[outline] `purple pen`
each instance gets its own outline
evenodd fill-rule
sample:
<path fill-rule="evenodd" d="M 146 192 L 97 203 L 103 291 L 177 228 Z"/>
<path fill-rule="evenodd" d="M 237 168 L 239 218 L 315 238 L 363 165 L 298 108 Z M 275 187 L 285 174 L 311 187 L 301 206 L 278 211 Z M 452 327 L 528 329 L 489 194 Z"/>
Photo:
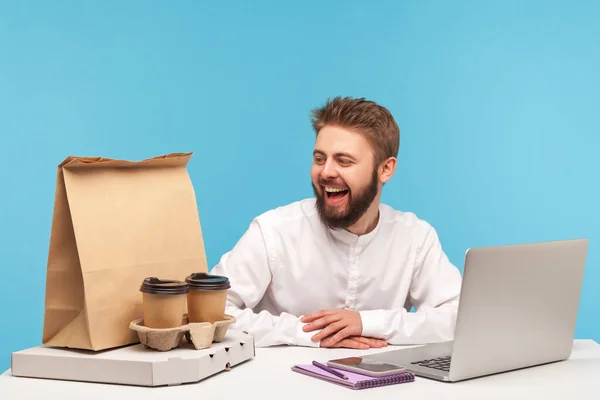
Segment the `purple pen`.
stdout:
<path fill-rule="evenodd" d="M 347 376 L 327 366 L 316 361 L 313 361 L 312 364 L 317 367 L 322 369 L 342 379 L 348 380 L 347 379 L 349 378 Z"/>

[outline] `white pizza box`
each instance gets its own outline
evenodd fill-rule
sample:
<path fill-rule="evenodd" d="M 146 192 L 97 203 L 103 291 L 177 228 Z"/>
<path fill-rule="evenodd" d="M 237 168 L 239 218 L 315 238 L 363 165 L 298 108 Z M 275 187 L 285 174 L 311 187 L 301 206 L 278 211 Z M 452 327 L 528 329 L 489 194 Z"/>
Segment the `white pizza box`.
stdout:
<path fill-rule="evenodd" d="M 137 344 L 98 352 L 55 347 L 41 346 L 14 352 L 11 358 L 11 372 L 13 376 L 22 377 L 118 384 L 141 386 L 163 386 L 197 382 L 228 369 L 233 373 L 236 365 L 252 359 L 255 355 L 254 339 L 248 333 L 229 330 L 222 342 L 212 344 L 209 348 L 198 350 L 183 339 L 179 347 L 165 352 L 154 350 L 142 344 Z"/>

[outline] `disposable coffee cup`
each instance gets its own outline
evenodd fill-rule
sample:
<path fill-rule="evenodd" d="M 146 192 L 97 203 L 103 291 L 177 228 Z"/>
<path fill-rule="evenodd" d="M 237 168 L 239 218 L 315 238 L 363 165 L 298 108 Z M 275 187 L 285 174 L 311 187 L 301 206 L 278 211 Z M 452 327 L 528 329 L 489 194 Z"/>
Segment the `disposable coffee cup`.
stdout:
<path fill-rule="evenodd" d="M 140 288 L 143 296 L 143 322 L 146 327 L 159 329 L 174 328 L 182 325 L 185 310 L 186 300 L 186 296 L 188 292 L 188 285 L 184 282 L 173 280 L 162 280 L 155 277 L 145 278 Z"/>
<path fill-rule="evenodd" d="M 223 276 L 214 275 L 210 275 L 206 273 L 193 273 L 185 279 L 189 287 L 189 291 L 187 296 L 188 314 L 188 318 L 190 323 L 201 322 L 208 322 L 212 323 L 224 320 L 227 294 L 228 290 L 231 286 L 228 278 Z"/>

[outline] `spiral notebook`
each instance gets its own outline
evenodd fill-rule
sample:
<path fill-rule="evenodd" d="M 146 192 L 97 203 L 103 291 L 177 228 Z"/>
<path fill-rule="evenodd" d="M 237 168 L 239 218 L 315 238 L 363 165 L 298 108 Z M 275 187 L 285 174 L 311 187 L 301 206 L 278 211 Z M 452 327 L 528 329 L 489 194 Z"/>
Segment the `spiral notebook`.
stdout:
<path fill-rule="evenodd" d="M 336 369 L 337 371 L 341 372 L 348 377 L 347 381 L 311 364 L 302 365 L 294 365 L 292 368 L 293 371 L 337 384 L 345 386 L 355 390 L 412 382 L 414 381 L 415 377 L 411 372 L 405 372 L 388 376 L 378 377 L 374 377 L 347 371 Z"/>

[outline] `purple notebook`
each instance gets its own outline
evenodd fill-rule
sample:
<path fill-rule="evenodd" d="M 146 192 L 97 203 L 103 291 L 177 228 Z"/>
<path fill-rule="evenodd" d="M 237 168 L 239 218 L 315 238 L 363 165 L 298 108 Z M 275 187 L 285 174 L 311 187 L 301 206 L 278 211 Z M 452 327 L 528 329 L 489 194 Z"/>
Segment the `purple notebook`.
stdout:
<path fill-rule="evenodd" d="M 348 387 L 356 390 L 374 387 L 405 383 L 414 381 L 415 377 L 411 372 L 404 372 L 392 375 L 380 377 L 375 377 L 359 374 L 354 372 L 336 369 L 337 371 L 341 372 L 349 378 L 346 380 L 338 377 L 311 364 L 304 365 L 294 365 L 292 368 L 293 371 Z"/>

